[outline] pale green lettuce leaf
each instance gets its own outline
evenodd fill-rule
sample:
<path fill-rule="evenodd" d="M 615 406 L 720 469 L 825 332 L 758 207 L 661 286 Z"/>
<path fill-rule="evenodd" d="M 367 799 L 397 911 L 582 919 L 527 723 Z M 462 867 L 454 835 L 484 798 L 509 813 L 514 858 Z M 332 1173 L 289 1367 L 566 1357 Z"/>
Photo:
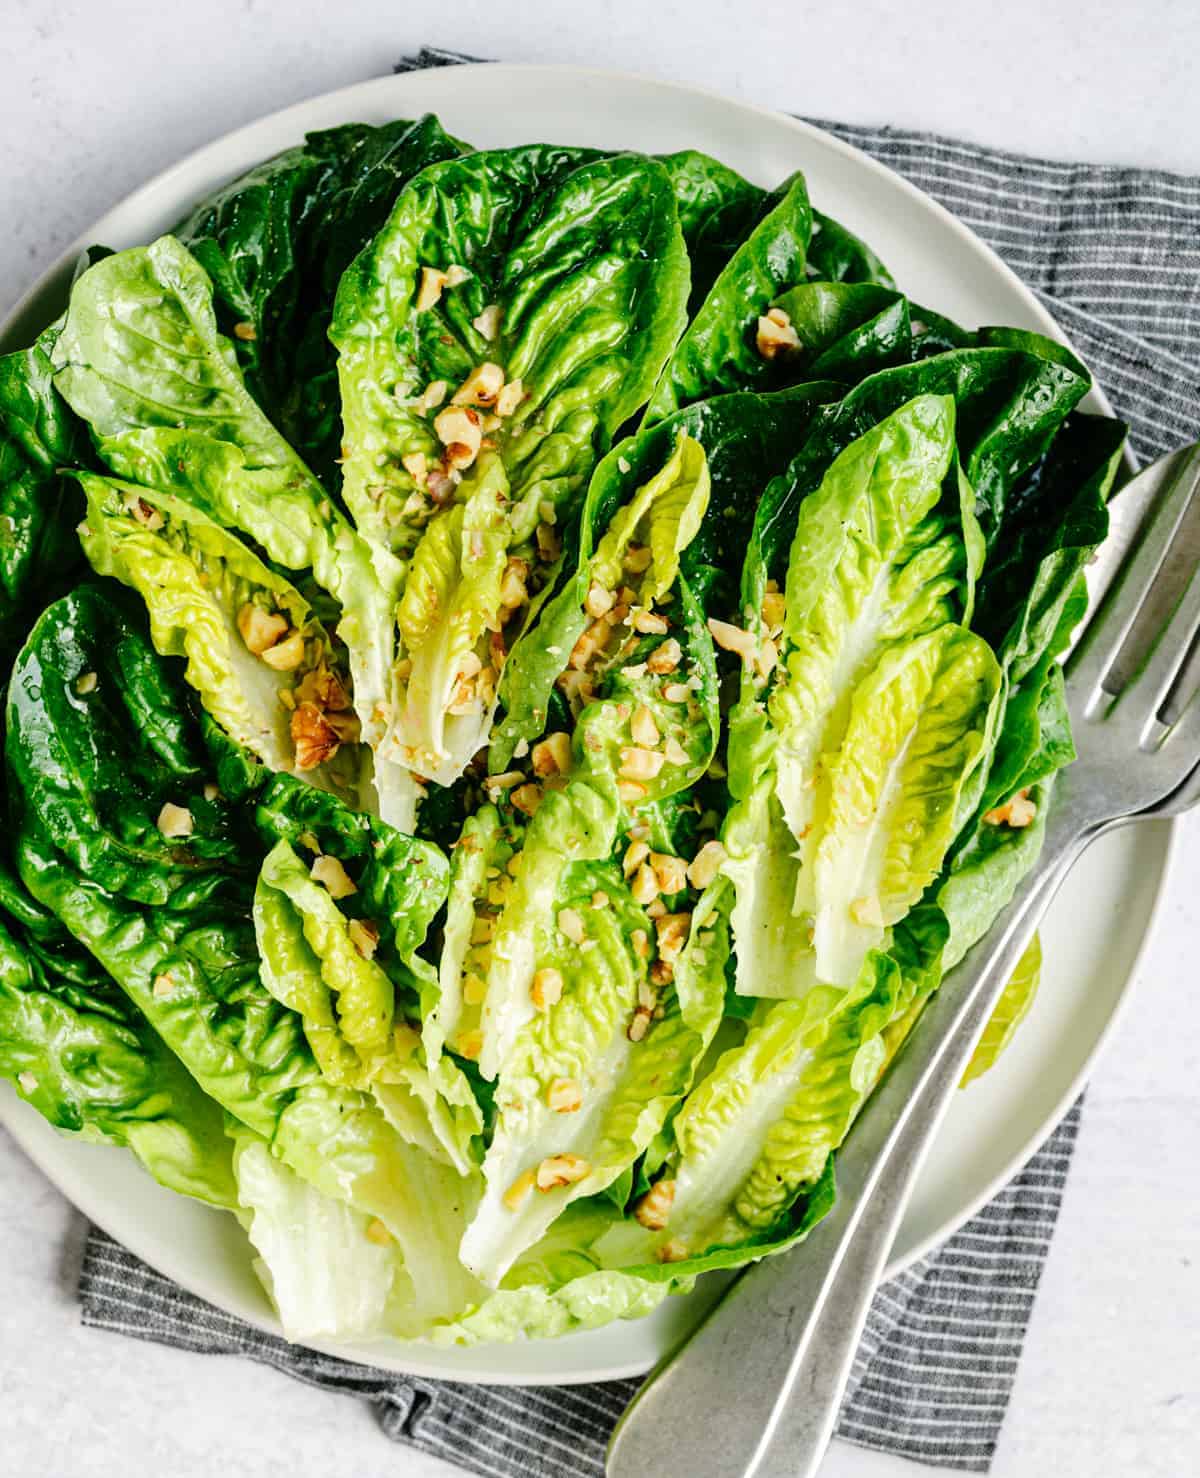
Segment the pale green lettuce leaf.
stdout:
<path fill-rule="evenodd" d="M 361 1338 L 387 1333 L 398 1319 L 393 1310 L 409 1301 L 412 1289 L 395 1242 L 375 1227 L 373 1218 L 344 1202 L 321 1194 L 274 1156 L 264 1140 L 244 1129 L 236 1130 L 234 1163 L 241 1220 L 258 1255 L 256 1268 L 277 1310 L 287 1339 L 297 1342 Z"/>
<path fill-rule="evenodd" d="M 228 531 L 176 497 L 83 472 L 78 476 L 87 498 L 87 518 L 80 530 L 84 551 L 95 570 L 135 588 L 146 603 L 152 640 L 160 654 L 186 658 L 185 675 L 214 719 L 235 740 L 273 770 L 300 774 L 310 782 L 356 801 L 364 771 L 356 740 L 340 745 L 326 762 L 300 769 L 292 725 L 297 708 L 308 702 L 322 715 L 325 708 L 313 700 L 332 693 L 340 706 L 351 684 L 328 634 L 298 591 Z M 303 656 L 287 670 L 278 670 L 248 648 L 239 627 L 239 617 L 248 605 L 283 619 L 303 640 Z M 344 713 L 333 723 L 358 727 L 351 714 Z"/>
<path fill-rule="evenodd" d="M 370 547 L 333 507 L 318 480 L 286 443 L 247 392 L 231 345 L 217 330 L 210 282 L 198 263 L 170 236 L 102 259 L 79 278 L 53 352 L 56 388 L 92 430 L 101 459 L 120 477 L 145 488 L 171 494 L 256 542 L 272 562 L 292 570 L 311 569 L 317 583 L 341 605 L 337 634 L 346 645 L 363 737 L 375 749 L 390 720 L 395 639 L 394 610 L 402 571 L 385 551 Z M 380 760 L 375 765 L 375 782 L 384 816 L 410 829 L 419 792 L 405 770 Z"/>
<path fill-rule="evenodd" d="M 630 1025 L 640 1002 L 648 1000 L 647 960 L 635 948 L 638 929 L 648 941 L 653 924 L 631 899 L 617 867 L 610 866 L 572 867 L 569 886 L 561 887 L 557 903 L 578 913 L 586 935 L 581 945 L 560 935 L 539 958 L 539 968 L 556 968 L 565 983 L 561 1000 L 526 1024 L 505 1061 L 496 1088 L 497 1121 L 483 1169 L 488 1188 L 459 1250 L 464 1263 L 486 1282 L 497 1284 L 522 1251 L 536 1242 L 570 1203 L 608 1189 L 645 1149 L 686 1091 L 719 1023 L 724 1003 L 724 968 L 729 949 L 728 927 L 718 905 L 697 907 L 673 983 L 659 997 L 660 1010 L 639 1040 L 631 1040 Z M 519 1179 L 556 1155 L 575 1155 L 586 1164 L 586 1174 L 571 1184 L 529 1191 L 514 1205 L 505 1199 Z M 556 1084 L 577 1089 L 580 1106 L 566 1112 L 550 1106 Z M 597 891 L 606 901 L 596 907 Z"/>
<path fill-rule="evenodd" d="M 1032 1006 L 1040 983 L 1042 964 L 1042 951 L 1039 937 L 1035 934 L 1024 952 L 1003 992 L 965 1071 L 961 1083 L 962 1088 L 990 1070 L 1007 1049 Z"/>

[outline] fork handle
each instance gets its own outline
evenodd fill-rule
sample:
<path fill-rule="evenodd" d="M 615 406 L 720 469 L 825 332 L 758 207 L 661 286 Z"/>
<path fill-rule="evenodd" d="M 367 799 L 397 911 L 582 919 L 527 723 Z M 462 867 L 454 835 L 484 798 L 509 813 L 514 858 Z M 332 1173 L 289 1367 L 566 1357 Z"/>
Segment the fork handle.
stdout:
<path fill-rule="evenodd" d="M 750 1267 L 682 1348 L 671 1354 L 642 1387 L 613 1434 L 607 1459 L 607 1478 L 659 1478 L 666 1473 L 689 1473 L 706 1478 L 806 1478 L 816 1473 L 831 1435 L 867 1312 L 918 1171 L 982 1030 L 1056 889 L 1090 839 L 1067 809 L 1051 811 L 1041 856 L 989 933 L 947 978 L 918 1021 L 910 1040 L 870 1099 L 838 1157 L 838 1200 L 799 1249 Z"/>

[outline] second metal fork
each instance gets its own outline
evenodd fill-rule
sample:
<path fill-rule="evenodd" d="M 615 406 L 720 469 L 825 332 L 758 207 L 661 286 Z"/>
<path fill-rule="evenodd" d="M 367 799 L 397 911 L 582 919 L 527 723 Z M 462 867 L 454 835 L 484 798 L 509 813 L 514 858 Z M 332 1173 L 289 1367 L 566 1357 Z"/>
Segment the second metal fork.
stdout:
<path fill-rule="evenodd" d="M 1041 855 L 988 934 L 947 977 L 838 1155 L 838 1201 L 800 1248 L 748 1270 L 686 1344 L 649 1378 L 613 1436 L 608 1463 L 609 1478 L 662 1478 L 679 1472 L 721 1478 L 813 1478 L 828 1444 L 865 1318 L 918 1172 L 995 1004 L 1059 884 L 1091 841 L 1115 825 L 1140 816 L 1173 814 L 1200 797 L 1200 707 L 1193 696 L 1200 681 L 1200 499 L 1200 447 L 1168 457 L 1134 479 L 1116 502 L 1129 513 L 1099 561 L 1099 604 L 1067 669 L 1067 691 L 1079 759 L 1058 778 Z"/>

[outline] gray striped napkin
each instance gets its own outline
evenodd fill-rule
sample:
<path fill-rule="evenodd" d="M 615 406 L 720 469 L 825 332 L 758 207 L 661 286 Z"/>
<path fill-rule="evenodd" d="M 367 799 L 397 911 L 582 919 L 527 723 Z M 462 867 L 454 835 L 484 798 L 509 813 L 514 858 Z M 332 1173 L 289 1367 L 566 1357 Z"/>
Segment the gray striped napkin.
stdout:
<path fill-rule="evenodd" d="M 1200 325 L 1200 178 L 1029 159 L 929 135 L 824 122 L 820 125 L 879 158 L 936 198 L 986 239 L 1045 300 L 1132 429 L 1135 453 L 1146 460 L 1200 435 L 1200 365 L 1189 356 Z M 841 1438 L 928 1464 L 984 1473 L 991 1463 L 1061 1201 L 1079 1121 L 1078 1104 L 1026 1167 L 990 1204 L 936 1252 L 879 1290 L 859 1353 L 839 1430 Z M 289 1346 L 193 1298 L 95 1229 L 89 1238 L 79 1286 L 84 1322 L 201 1352 L 244 1355 L 316 1385 L 371 1400 L 386 1434 L 492 1478 L 584 1478 L 602 1474 L 606 1437 L 637 1384 L 632 1381 L 568 1388 L 493 1388 L 405 1378 Z M 397 69 L 451 64 L 465 58 L 428 49 Z"/>

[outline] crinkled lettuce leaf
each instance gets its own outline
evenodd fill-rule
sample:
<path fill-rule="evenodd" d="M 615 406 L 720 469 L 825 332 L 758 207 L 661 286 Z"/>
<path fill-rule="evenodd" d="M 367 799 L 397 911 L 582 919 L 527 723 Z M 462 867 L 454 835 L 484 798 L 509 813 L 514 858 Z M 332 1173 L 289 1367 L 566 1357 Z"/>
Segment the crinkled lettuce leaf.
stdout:
<path fill-rule="evenodd" d="M 323 488 L 247 392 L 230 342 L 217 331 L 210 279 L 173 237 L 163 237 L 149 246 L 121 252 L 100 261 L 79 278 L 53 352 L 55 387 L 92 430 L 101 460 L 124 481 L 174 496 L 257 543 L 272 562 L 291 570 L 311 570 L 314 580 L 341 606 L 337 634 L 348 650 L 355 706 L 366 742 L 376 749 L 388 725 L 395 640 L 393 609 L 398 588 L 399 570 L 384 550 L 372 549 L 335 510 Z M 384 816 L 410 828 L 418 792 L 406 771 L 379 759 L 373 775 Z"/>

